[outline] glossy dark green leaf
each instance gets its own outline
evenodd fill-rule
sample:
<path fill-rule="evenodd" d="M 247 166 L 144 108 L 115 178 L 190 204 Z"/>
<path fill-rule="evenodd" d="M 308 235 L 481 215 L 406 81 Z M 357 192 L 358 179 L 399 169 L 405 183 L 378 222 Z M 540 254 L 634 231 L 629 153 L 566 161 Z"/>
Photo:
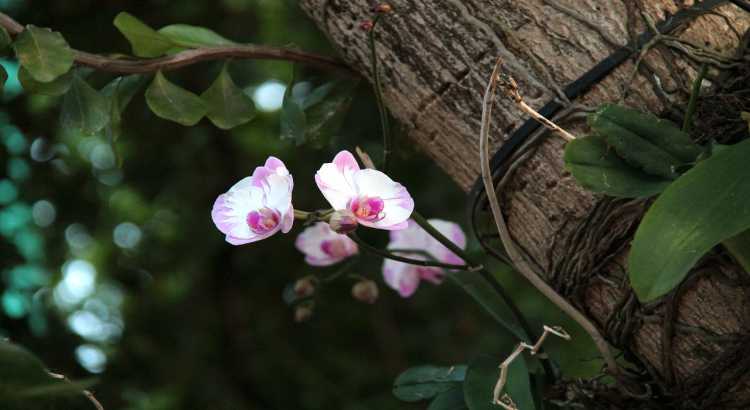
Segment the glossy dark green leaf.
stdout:
<path fill-rule="evenodd" d="M 255 106 L 251 98 L 242 91 L 234 82 L 228 72 L 226 64 L 220 74 L 211 86 L 200 97 L 206 102 L 208 111 L 207 116 L 217 127 L 225 130 L 230 129 L 248 122 L 254 118 L 256 113 Z"/>
<path fill-rule="evenodd" d="M 46 95 L 51 96 L 60 96 L 68 92 L 72 83 L 74 75 L 73 71 L 69 71 L 61 76 L 50 82 L 40 82 L 35 79 L 26 68 L 21 67 L 18 74 L 18 78 L 25 91 L 29 93 Z"/>
<path fill-rule="evenodd" d="M 2 27 L 0 27 L 0 53 L 5 51 L 11 44 L 12 43 L 12 39 L 10 35 L 6 29 Z"/>
<path fill-rule="evenodd" d="M 60 397 L 75 395 L 83 398 L 82 391 L 93 384 L 93 380 L 74 382 L 70 382 L 60 378 L 53 377 L 49 374 L 41 361 L 25 349 L 0 338 L 0 403 L 3 403 L 3 409 L 12 409 L 63 408 L 54 405 L 61 403 L 53 400 Z"/>
<path fill-rule="evenodd" d="M 615 149 L 618 155 L 629 163 L 641 169 L 648 174 L 670 179 L 676 178 L 684 168 L 692 164 L 702 151 L 700 147 L 693 143 L 688 136 L 673 124 L 668 121 L 629 108 L 612 105 L 607 105 L 589 117 L 589 124 L 594 131 L 603 137 L 611 147 Z"/>
<path fill-rule="evenodd" d="M 29 25 L 22 33 L 18 35 L 13 45 L 17 57 L 21 65 L 28 70 L 35 80 L 42 82 L 50 82 L 69 71 L 73 65 L 74 59 L 73 51 L 60 33 L 46 28 L 41 28 Z"/>
<path fill-rule="evenodd" d="M 71 84 L 69 91 L 64 95 L 61 110 L 61 124 L 64 130 L 75 130 L 88 135 L 95 133 L 103 129 L 109 121 L 108 103 L 107 99 L 78 75 L 74 75 Z"/>
<path fill-rule="evenodd" d="M 464 397 L 463 389 L 460 387 L 438 394 L 432 401 L 426 410 L 468 410 Z"/>
<path fill-rule="evenodd" d="M 413 402 L 430 399 L 441 393 L 460 387 L 466 375 L 466 366 L 462 365 L 449 367 L 442 367 L 427 365 L 410 368 L 400 374 L 394 382 L 393 393 L 400 401 Z"/>
<path fill-rule="evenodd" d="M 721 242 L 750 228 L 750 179 L 748 175 L 747 161 L 750 156 L 750 140 L 746 140 L 727 148 L 700 162 L 670 185 L 658 198 L 646 213 L 635 235 L 629 257 L 629 272 L 631 284 L 641 301 L 650 301 L 667 293 L 683 280 L 695 263 L 708 251 Z"/>
<path fill-rule="evenodd" d="M 492 403 L 494 388 L 500 374 L 499 364 L 504 360 L 484 355 L 477 358 L 469 365 L 463 387 L 464 396 L 467 406 L 470 410 L 496 410 L 500 407 Z M 532 392 L 529 375 L 525 360 L 520 354 L 509 367 L 508 379 L 503 392 L 508 394 L 519 409 L 526 410 L 535 410 L 536 408 Z"/>
<path fill-rule="evenodd" d="M 527 340 L 525 334 L 519 326 L 507 319 L 513 316 L 507 306 L 500 300 L 488 281 L 483 278 L 478 272 L 453 272 L 447 277 L 451 280 L 455 282 L 468 294 L 476 301 L 506 330 L 519 340 Z"/>
<path fill-rule="evenodd" d="M 613 197 L 636 198 L 652 196 L 662 192 L 673 180 L 647 174 L 642 170 L 632 166 L 617 156 L 613 149 L 609 148 L 602 137 L 594 135 L 577 139 L 566 144 L 564 157 L 565 167 L 573 176 L 580 185 L 593 192 L 602 193 Z"/>
<path fill-rule="evenodd" d="M 207 108 L 205 103 L 199 96 L 176 85 L 168 81 L 161 72 L 158 72 L 151 84 L 146 91 L 145 95 L 147 103 L 151 110 L 159 117 L 187 126 L 192 126 L 199 122 L 207 113 Z"/>
<path fill-rule="evenodd" d="M 322 85 L 311 92 L 304 101 L 302 107 L 305 111 L 307 124 L 306 135 L 306 139 L 319 143 L 326 142 L 329 138 L 337 133 L 341 127 L 353 99 L 357 83 L 358 82 L 341 80 L 331 83 Z"/>
<path fill-rule="evenodd" d="M 173 44 L 186 48 L 196 48 L 210 46 L 224 46 L 235 45 L 236 43 L 223 37 L 212 30 L 202 27 L 183 24 L 174 24 L 159 29 L 158 33 L 170 39 Z"/>
<path fill-rule="evenodd" d="M 297 145 L 303 144 L 306 140 L 307 118 L 301 104 L 297 99 L 292 97 L 292 91 L 293 87 L 291 85 L 286 89 L 280 115 L 281 139 L 293 141 Z"/>
<path fill-rule="evenodd" d="M 141 57 L 157 57 L 163 55 L 175 45 L 170 38 L 158 32 L 135 17 L 130 14 L 125 12 L 120 12 L 114 20 L 114 25 L 127 39 L 130 42 L 134 55 Z"/>

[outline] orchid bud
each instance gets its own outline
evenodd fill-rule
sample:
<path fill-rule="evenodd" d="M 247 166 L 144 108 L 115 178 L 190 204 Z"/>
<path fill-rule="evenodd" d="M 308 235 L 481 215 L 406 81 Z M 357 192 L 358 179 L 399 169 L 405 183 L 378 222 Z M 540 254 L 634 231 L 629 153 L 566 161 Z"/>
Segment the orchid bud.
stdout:
<path fill-rule="evenodd" d="M 365 20 L 360 24 L 360 28 L 364 31 L 368 32 L 372 30 L 374 26 L 374 22 L 371 20 Z"/>
<path fill-rule="evenodd" d="M 294 287 L 294 291 L 295 295 L 299 298 L 305 298 L 313 295 L 316 289 L 317 280 L 314 276 L 310 275 L 300 279 L 295 282 Z"/>
<path fill-rule="evenodd" d="M 342 234 L 346 234 L 352 232 L 357 228 L 358 224 L 357 219 L 353 212 L 347 209 L 337 211 L 332 214 L 329 220 L 329 224 L 332 230 L 337 233 Z"/>
<path fill-rule="evenodd" d="M 374 8 L 374 11 L 378 13 L 385 14 L 392 12 L 393 9 L 391 5 L 387 3 L 381 3 Z"/>
<path fill-rule="evenodd" d="M 312 304 L 303 304 L 296 307 L 294 313 L 294 320 L 296 323 L 300 323 L 308 321 L 312 317 L 314 305 Z"/>
<path fill-rule="evenodd" d="M 372 304 L 377 300 L 379 295 L 379 291 L 377 285 L 374 281 L 370 280 L 362 280 L 355 284 L 352 288 L 352 294 L 353 298 L 357 300 L 365 303 Z"/>

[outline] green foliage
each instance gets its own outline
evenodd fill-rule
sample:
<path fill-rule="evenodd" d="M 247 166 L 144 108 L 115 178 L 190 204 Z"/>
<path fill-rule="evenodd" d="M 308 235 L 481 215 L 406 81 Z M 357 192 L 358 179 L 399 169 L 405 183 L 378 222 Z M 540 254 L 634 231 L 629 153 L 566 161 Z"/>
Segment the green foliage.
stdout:
<path fill-rule="evenodd" d="M 32 410 L 37 409 L 47 409 L 66 408 L 58 399 L 73 396 L 82 396 L 82 391 L 92 385 L 93 381 L 70 382 L 61 378 L 51 376 L 47 371 L 41 361 L 32 354 L 21 347 L 4 340 L 0 339 L 0 400 L 3 404 L 3 408 Z"/>
<path fill-rule="evenodd" d="M 635 235 L 629 258 L 629 272 L 631 284 L 641 301 L 650 301 L 670 291 L 683 280 L 696 261 L 717 244 L 750 228 L 750 181 L 747 177 L 747 159 L 750 155 L 750 140 L 745 140 L 718 153 L 699 163 L 669 186 L 654 203 L 644 217 Z"/>
<path fill-rule="evenodd" d="M 139 57 L 157 57 L 163 55 L 175 45 L 169 37 L 156 31 L 131 14 L 124 12 L 120 12 L 114 20 L 114 25 L 127 39 L 130 43 L 134 54 Z"/>
<path fill-rule="evenodd" d="M 701 153 L 700 147 L 693 143 L 688 136 L 670 122 L 642 112 L 628 108 L 614 105 L 606 105 L 589 117 L 589 124 L 594 131 L 604 137 L 607 143 L 616 150 L 617 154 L 631 164 L 641 169 L 648 174 L 664 178 L 671 179 L 678 177 L 682 168 L 692 164 Z"/>
<path fill-rule="evenodd" d="M 30 24 L 16 39 L 13 45 L 16 55 L 22 66 L 26 68 L 34 79 L 41 82 L 50 82 L 69 71 L 74 61 L 73 51 L 59 32 L 54 32 L 47 28 L 38 28 Z"/>
<path fill-rule="evenodd" d="M 613 150 L 608 147 L 604 138 L 598 135 L 592 135 L 577 139 L 566 144 L 564 157 L 565 167 L 574 177 L 579 184 L 590 191 L 604 194 L 615 197 L 635 198 L 652 196 L 662 192 L 673 180 L 647 174 L 642 170 L 632 166 L 617 156 Z"/>
<path fill-rule="evenodd" d="M 68 92 L 72 84 L 74 75 L 73 71 L 69 71 L 61 76 L 50 82 L 42 82 L 35 79 L 25 67 L 20 67 L 18 77 L 21 84 L 26 92 L 51 96 L 61 96 Z"/>
<path fill-rule="evenodd" d="M 474 360 L 469 366 L 463 388 L 465 400 L 470 410 L 495 410 L 499 407 L 492 402 L 493 391 L 500 374 L 499 365 L 502 361 L 490 356 L 483 355 Z M 503 392 L 509 395 L 519 409 L 528 410 L 535 410 L 536 406 L 532 393 L 528 370 L 523 355 L 519 355 L 508 368 L 508 378 Z"/>
<path fill-rule="evenodd" d="M 513 316 L 507 307 L 498 297 L 492 289 L 491 285 L 478 272 L 453 272 L 447 277 L 455 282 L 476 301 L 506 330 L 520 340 L 527 340 L 528 338 L 519 326 L 505 319 Z"/>
<path fill-rule="evenodd" d="M 202 27 L 183 24 L 176 24 L 163 27 L 157 31 L 152 28 L 137 18 L 125 12 L 121 12 L 115 17 L 114 24 L 123 35 L 128 39 L 135 55 L 141 57 L 157 57 L 168 53 L 180 51 L 185 48 L 191 48 L 236 45 L 233 41 L 229 40 L 209 29 Z"/>
<path fill-rule="evenodd" d="M 173 24 L 159 29 L 158 33 L 170 39 L 174 45 L 187 48 L 193 48 L 217 46 L 225 46 L 236 45 L 236 43 L 218 34 L 212 30 L 202 27 L 184 24 Z"/>
<path fill-rule="evenodd" d="M 162 73 L 158 72 L 151 84 L 146 91 L 145 95 L 147 103 L 151 110 L 158 116 L 165 119 L 173 121 L 186 126 L 192 126 L 199 122 L 201 118 L 207 114 L 207 108 L 205 102 L 199 96 L 176 85 L 168 81 Z"/>
<path fill-rule="evenodd" d="M 281 139 L 293 141 L 298 145 L 311 141 L 320 144 L 338 131 L 342 124 L 353 97 L 358 82 L 349 80 L 339 80 L 324 84 L 307 93 L 298 93 L 298 85 L 287 87 L 281 111 Z"/>
<path fill-rule="evenodd" d="M 228 72 L 226 63 L 221 72 L 212 85 L 200 97 L 206 102 L 208 109 L 207 115 L 214 125 L 222 129 L 227 130 L 248 122 L 254 118 L 256 113 L 255 106 L 251 98 L 244 93 L 234 82 Z"/>
<path fill-rule="evenodd" d="M 461 384 L 466 376 L 466 366 L 439 367 L 430 365 L 425 365 L 411 368 L 400 374 L 394 382 L 393 393 L 398 399 L 408 402 L 415 402 L 430 399 L 440 394 L 460 387 Z"/>
<path fill-rule="evenodd" d="M 0 28 L 0 53 L 5 52 L 7 48 L 11 45 L 12 41 L 12 39 L 10 35 L 5 28 L 1 27 Z"/>
<path fill-rule="evenodd" d="M 293 141 L 297 145 L 303 144 L 306 140 L 306 134 L 307 122 L 305 113 L 299 101 L 292 96 L 292 91 L 293 87 L 290 86 L 286 88 L 280 115 L 280 119 L 281 139 Z"/>
<path fill-rule="evenodd" d="M 107 136 L 119 166 L 122 162 L 116 144 L 122 131 L 122 114 L 141 87 L 145 85 L 146 78 L 139 75 L 129 75 L 131 76 L 118 77 L 113 80 L 102 89 L 101 93 L 108 101 L 109 122 L 105 128 Z"/>
<path fill-rule="evenodd" d="M 109 116 L 107 99 L 78 75 L 74 73 L 69 91 L 64 95 L 61 111 L 61 124 L 64 129 L 78 131 L 86 135 L 91 135 L 103 129 L 109 121 Z"/>
<path fill-rule="evenodd" d="M 429 405 L 427 410 L 468 410 L 464 396 L 463 389 L 459 387 L 439 394 L 435 398 Z"/>

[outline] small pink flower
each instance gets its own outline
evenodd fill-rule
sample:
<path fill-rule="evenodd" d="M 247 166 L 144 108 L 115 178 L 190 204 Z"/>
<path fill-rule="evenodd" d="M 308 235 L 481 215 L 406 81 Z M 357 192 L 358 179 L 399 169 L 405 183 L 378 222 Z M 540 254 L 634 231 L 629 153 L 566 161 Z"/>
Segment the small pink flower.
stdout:
<path fill-rule="evenodd" d="M 291 229 L 294 219 L 294 213 L 291 201 L 293 185 L 293 180 L 283 162 L 274 157 L 269 157 L 264 165 L 255 169 L 252 175 L 241 180 L 229 189 L 229 191 L 219 196 L 214 204 L 212 212 L 212 220 L 220 231 L 226 235 L 226 241 L 234 245 L 241 245 L 264 239 L 274 234 L 280 230 L 285 234 Z"/>
<path fill-rule="evenodd" d="M 403 297 L 410 297 L 417 289 L 421 280 L 427 281 L 434 284 L 440 284 L 444 277 L 445 273 L 441 268 L 417 266 L 389 259 L 385 259 L 383 267 L 383 273 L 386 284 L 397 291 Z M 462 264 L 463 260 L 433 238 L 413 221 L 409 219 L 407 228 L 403 230 L 390 232 L 389 250 L 407 249 L 423 250 L 440 262 L 454 264 Z M 466 247 L 466 238 L 459 225 L 452 222 L 434 219 L 427 221 L 441 233 L 462 249 Z M 423 255 L 398 252 L 399 255 L 414 259 L 423 260 L 428 259 Z"/>
<path fill-rule="evenodd" d="M 404 186 L 394 181 L 385 174 L 379 171 L 371 169 L 361 169 L 352 154 L 346 150 L 337 154 L 332 163 L 326 163 L 318 171 L 315 176 L 316 183 L 326 199 L 335 210 L 348 210 L 352 212 L 360 224 L 371 227 L 388 230 L 395 230 L 404 229 L 414 208 L 414 201 Z"/>
<path fill-rule="evenodd" d="M 327 223 L 323 222 L 317 222 L 317 223 L 305 229 L 297 238 L 295 242 L 296 248 L 306 255 L 305 260 L 308 264 L 315 266 L 327 266 L 335 264 L 353 255 L 358 253 L 358 248 L 355 242 L 345 235 L 339 234 L 333 231 Z"/>

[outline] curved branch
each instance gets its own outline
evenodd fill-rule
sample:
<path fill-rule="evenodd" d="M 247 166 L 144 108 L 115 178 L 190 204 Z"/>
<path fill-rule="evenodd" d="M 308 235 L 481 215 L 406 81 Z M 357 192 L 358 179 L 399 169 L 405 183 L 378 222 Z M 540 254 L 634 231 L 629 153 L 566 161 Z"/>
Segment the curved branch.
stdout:
<path fill-rule="evenodd" d="M 248 44 L 242 45 L 207 47 L 187 50 L 168 56 L 147 59 L 135 58 L 124 59 L 105 56 L 77 50 L 73 50 L 76 63 L 102 71 L 119 74 L 141 74 L 173 70 L 201 62 L 230 58 L 241 59 L 254 59 L 279 60 L 297 62 L 325 69 L 334 70 L 352 75 L 356 75 L 350 68 L 343 63 L 333 58 L 291 49 Z M 11 35 L 15 36 L 26 30 L 22 25 L 6 14 L 0 12 L 0 26 L 6 29 Z"/>

